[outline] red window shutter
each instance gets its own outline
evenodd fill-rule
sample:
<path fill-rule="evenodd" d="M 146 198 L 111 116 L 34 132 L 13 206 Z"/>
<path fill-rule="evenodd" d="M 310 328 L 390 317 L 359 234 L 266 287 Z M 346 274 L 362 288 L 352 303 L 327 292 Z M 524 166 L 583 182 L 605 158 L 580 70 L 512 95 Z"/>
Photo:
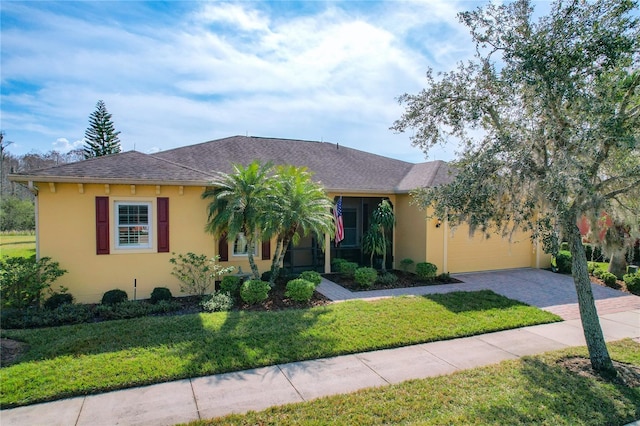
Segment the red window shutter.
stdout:
<path fill-rule="evenodd" d="M 218 254 L 220 257 L 219 261 L 228 261 L 229 259 L 229 249 L 226 234 L 224 234 L 219 238 L 218 243 Z"/>
<path fill-rule="evenodd" d="M 159 197 L 157 200 L 157 213 L 158 217 L 157 222 L 157 252 L 170 252 L 169 243 L 169 198 L 163 197 Z"/>
<path fill-rule="evenodd" d="M 270 240 L 265 240 L 263 241 L 262 242 L 262 260 L 269 260 L 271 257 L 271 249 Z"/>
<path fill-rule="evenodd" d="M 110 253 L 109 226 L 109 197 L 96 197 L 96 254 L 98 255 Z"/>

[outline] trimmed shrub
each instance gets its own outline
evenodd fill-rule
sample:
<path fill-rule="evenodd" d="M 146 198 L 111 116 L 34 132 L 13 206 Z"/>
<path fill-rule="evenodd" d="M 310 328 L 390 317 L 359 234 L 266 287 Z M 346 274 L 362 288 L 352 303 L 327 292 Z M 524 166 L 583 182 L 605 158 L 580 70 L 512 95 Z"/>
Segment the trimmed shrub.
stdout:
<path fill-rule="evenodd" d="M 405 258 L 400 261 L 400 263 L 401 267 L 404 273 L 408 272 L 410 266 L 414 264 L 414 262 L 412 259 L 408 258 Z"/>
<path fill-rule="evenodd" d="M 314 286 L 318 286 L 321 282 L 322 278 L 321 274 L 315 271 L 303 271 L 300 275 L 299 279 L 300 278 L 304 280 L 308 281 L 314 284 Z"/>
<path fill-rule="evenodd" d="M 44 308 L 49 310 L 53 310 L 65 304 L 72 304 L 74 299 L 70 293 L 53 293 L 44 303 Z"/>
<path fill-rule="evenodd" d="M 298 278 L 290 281 L 286 284 L 286 289 L 285 296 L 290 298 L 295 301 L 300 302 L 306 302 L 310 301 L 313 296 L 314 291 L 316 285 L 312 282 L 302 278 Z"/>
<path fill-rule="evenodd" d="M 397 282 L 398 281 L 398 277 L 393 273 L 389 272 L 385 272 L 377 277 L 377 283 L 384 285 L 391 285 Z"/>
<path fill-rule="evenodd" d="M 242 279 L 238 276 L 228 275 L 223 277 L 220 286 L 220 292 L 225 293 L 232 297 L 238 297 Z"/>
<path fill-rule="evenodd" d="M 356 269 L 358 269 L 358 264 L 354 262 L 348 262 L 348 261 L 340 264 L 340 273 L 345 276 L 351 278 L 355 276 Z"/>
<path fill-rule="evenodd" d="M 600 277 L 605 284 L 605 285 L 609 287 L 615 288 L 617 287 L 616 283 L 617 279 L 616 275 L 607 271 L 603 271 L 601 277 Z"/>
<path fill-rule="evenodd" d="M 150 299 L 151 303 L 155 304 L 161 301 L 167 301 L 172 300 L 172 296 L 171 292 L 168 288 L 164 287 L 157 287 L 155 288 L 154 288 L 151 294 Z"/>
<path fill-rule="evenodd" d="M 599 278 L 601 278 L 604 271 L 604 270 L 600 268 L 596 268 L 593 272 L 594 277 Z"/>
<path fill-rule="evenodd" d="M 128 296 L 126 292 L 122 290 L 118 289 L 114 289 L 106 292 L 103 296 L 101 302 L 104 305 L 113 305 L 124 302 L 128 301 Z"/>
<path fill-rule="evenodd" d="M 437 266 L 431 263 L 427 262 L 421 262 L 416 264 L 416 274 L 420 280 L 427 281 L 431 281 L 435 279 L 437 271 Z"/>
<path fill-rule="evenodd" d="M 598 267 L 597 263 L 593 262 L 588 262 L 587 265 L 588 273 L 592 275 L 593 275 L 594 272 L 597 267 L 598 269 Z"/>
<path fill-rule="evenodd" d="M 355 281 L 362 287 L 367 288 L 371 287 L 375 282 L 378 277 L 377 271 L 375 269 L 368 267 L 363 267 L 355 269 L 354 277 Z"/>
<path fill-rule="evenodd" d="M 438 282 L 447 283 L 451 282 L 451 280 L 450 273 L 446 272 L 444 273 L 442 273 L 437 276 L 436 279 Z"/>
<path fill-rule="evenodd" d="M 259 280 L 246 280 L 242 285 L 240 289 L 240 295 L 242 300 L 246 303 L 251 304 L 255 304 L 263 301 L 268 298 L 268 293 L 271 288 L 268 282 L 263 281 Z"/>
<path fill-rule="evenodd" d="M 559 273 L 567 274 L 571 274 L 572 270 L 572 256 L 570 252 L 565 250 L 560 250 L 556 256 L 556 266 Z"/>
<path fill-rule="evenodd" d="M 640 272 L 636 272 L 638 273 L 624 275 L 623 279 L 625 283 L 628 290 L 633 293 L 637 295 L 640 295 Z"/>
<path fill-rule="evenodd" d="M 346 262 L 347 262 L 347 260 L 342 258 L 334 258 L 331 262 L 331 268 L 332 272 L 341 272 L 341 265 Z"/>
<path fill-rule="evenodd" d="M 221 312 L 228 311 L 232 309 L 234 305 L 234 301 L 232 296 L 228 293 L 224 292 L 219 292 L 210 296 L 200 303 L 204 311 L 209 312 Z"/>

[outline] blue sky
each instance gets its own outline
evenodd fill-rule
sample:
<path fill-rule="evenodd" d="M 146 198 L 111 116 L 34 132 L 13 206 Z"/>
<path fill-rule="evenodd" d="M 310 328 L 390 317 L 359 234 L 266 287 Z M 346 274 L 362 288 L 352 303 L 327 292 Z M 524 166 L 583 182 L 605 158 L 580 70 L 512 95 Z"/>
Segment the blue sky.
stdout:
<path fill-rule="evenodd" d="M 395 99 L 404 92 L 415 93 L 423 87 L 425 70 L 430 67 L 437 71 L 450 71 L 458 61 L 469 59 L 475 52 L 467 29 L 458 23 L 456 13 L 478 7 L 480 1 L 467 1 L 375 2 L 371 1 L 319 2 L 194 2 L 178 1 L 156 2 L 113 1 L 72 2 L 4 1 L 0 2 L 1 24 L 1 66 L 0 127 L 12 144 L 7 150 L 18 155 L 32 151 L 67 150 L 81 146 L 88 119 L 99 99 L 104 100 L 120 136 L 123 150 L 136 150 L 148 153 L 234 135 L 246 135 L 325 141 L 413 162 L 425 161 L 425 154 L 411 146 L 408 134 L 395 134 L 389 128 L 403 111 Z M 431 151 L 429 159 L 453 159 L 452 148 Z"/>

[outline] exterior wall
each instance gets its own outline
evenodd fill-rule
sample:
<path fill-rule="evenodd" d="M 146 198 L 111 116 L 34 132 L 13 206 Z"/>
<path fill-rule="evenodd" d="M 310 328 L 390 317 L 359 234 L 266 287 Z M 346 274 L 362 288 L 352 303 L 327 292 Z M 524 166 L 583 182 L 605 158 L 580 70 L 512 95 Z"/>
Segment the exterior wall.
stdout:
<path fill-rule="evenodd" d="M 136 299 L 148 298 L 154 287 L 168 287 L 174 296 L 182 295 L 179 289 L 179 281 L 171 275 L 172 266 L 169 261 L 173 253 L 192 252 L 212 256 L 216 255 L 218 245 L 213 236 L 204 231 L 207 201 L 200 198 L 204 187 L 187 187 L 146 185 L 60 184 L 38 183 L 38 241 L 39 257 L 49 256 L 68 272 L 54 283 L 54 288 L 60 285 L 66 286 L 78 302 L 87 303 L 99 302 L 104 292 L 116 288 L 126 291 L 132 300 L 134 296 L 134 279 L 137 283 Z M 156 226 L 156 197 L 169 197 L 169 231 L 170 253 L 156 253 L 157 239 L 152 236 L 153 248 L 144 250 L 114 250 L 115 232 L 115 220 L 114 203 L 118 201 L 152 201 L 152 233 Z M 109 196 L 110 244 L 110 254 L 96 255 L 96 225 L 95 196 Z M 246 256 L 233 256 L 230 243 L 229 262 L 220 262 L 225 266 L 241 266 L 244 273 L 250 270 Z M 270 261 L 261 261 L 259 252 L 256 260 L 261 272 L 270 268 Z"/>
<path fill-rule="evenodd" d="M 411 198 L 409 194 L 401 194 L 396 197 L 396 203 L 394 207 L 394 212 L 396 216 L 396 227 L 394 235 L 395 259 L 395 267 L 399 269 L 401 260 L 405 258 L 410 258 L 416 263 L 426 261 L 428 249 L 427 230 L 427 222 L 425 218 L 425 212 L 421 210 L 416 206 L 410 204 Z"/>

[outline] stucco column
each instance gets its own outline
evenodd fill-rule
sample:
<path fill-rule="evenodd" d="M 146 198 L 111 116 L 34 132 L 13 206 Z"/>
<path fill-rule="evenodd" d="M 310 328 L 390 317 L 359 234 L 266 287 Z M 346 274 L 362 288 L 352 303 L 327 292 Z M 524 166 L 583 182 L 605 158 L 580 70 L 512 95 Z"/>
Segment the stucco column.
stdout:
<path fill-rule="evenodd" d="M 326 273 L 330 273 L 331 271 L 330 247 L 331 243 L 331 242 L 329 233 L 325 233 L 324 244 L 324 258 L 325 262 L 324 267 L 324 272 Z"/>

